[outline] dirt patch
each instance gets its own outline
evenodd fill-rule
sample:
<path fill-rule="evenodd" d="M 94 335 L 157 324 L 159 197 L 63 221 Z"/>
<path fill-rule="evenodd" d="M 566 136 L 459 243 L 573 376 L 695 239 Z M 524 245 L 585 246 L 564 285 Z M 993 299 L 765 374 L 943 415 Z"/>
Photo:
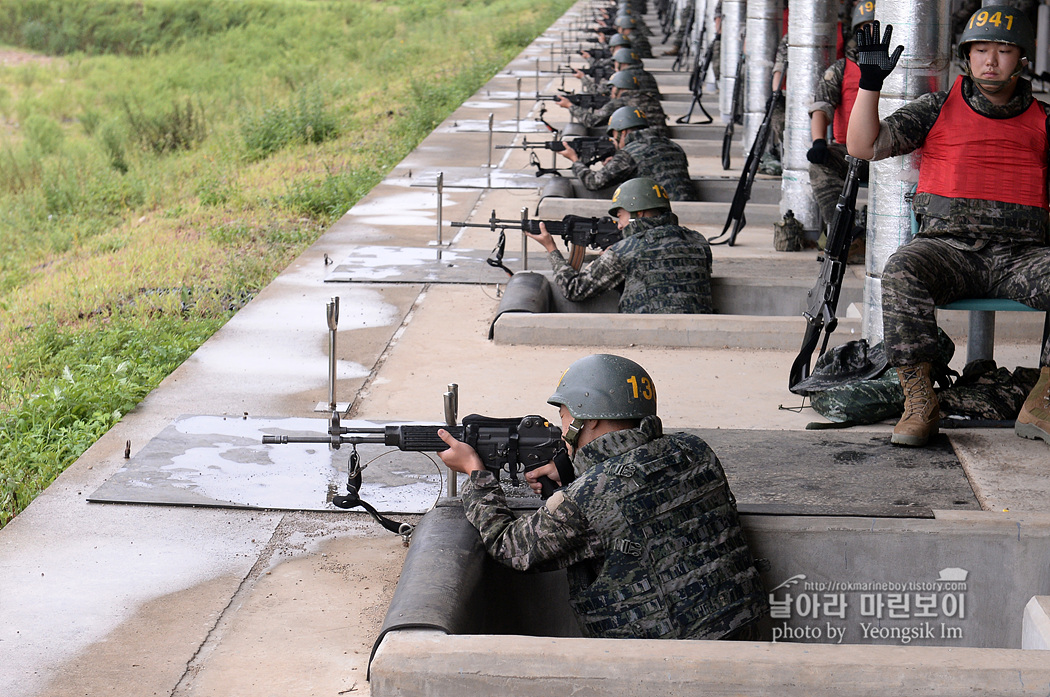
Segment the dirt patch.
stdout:
<path fill-rule="evenodd" d="M 37 64 L 48 65 L 57 60 L 53 57 L 14 49 L 0 48 L 0 65 L 16 67 L 21 65 L 30 64 Z"/>

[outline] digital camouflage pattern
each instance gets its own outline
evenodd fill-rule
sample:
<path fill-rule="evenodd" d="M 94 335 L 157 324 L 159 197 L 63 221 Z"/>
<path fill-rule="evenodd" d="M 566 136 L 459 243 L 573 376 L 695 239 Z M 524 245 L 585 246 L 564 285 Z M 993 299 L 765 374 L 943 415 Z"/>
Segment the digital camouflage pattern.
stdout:
<path fill-rule="evenodd" d="M 607 433 L 579 450 L 574 459 L 578 479 L 549 498 L 535 513 L 514 519 L 495 477 L 489 472 L 473 472 L 463 495 L 466 516 L 477 529 L 490 556 L 518 570 L 568 569 L 570 600 L 585 637 L 714 639 L 741 632 L 769 613 L 766 595 L 741 529 L 734 500 L 719 460 L 702 439 L 686 434 L 664 435 L 658 416 L 644 417 L 638 428 Z"/>
<path fill-rule="evenodd" d="M 1047 245 L 1048 211 L 1042 208 L 995 201 L 955 198 L 918 194 L 914 206 L 920 221 L 919 236 L 896 251 L 889 259 L 883 272 L 883 323 L 890 365 L 914 365 L 930 359 L 935 347 L 935 306 L 966 297 L 989 297 L 1013 299 L 1038 309 L 1050 309 L 1050 249 Z M 908 153 L 920 147 L 936 120 L 948 92 L 928 93 L 895 111 L 882 122 L 875 147 L 875 160 Z M 975 112 L 993 118 L 1009 118 L 1023 113 L 1033 101 L 1030 83 L 1020 79 L 1008 104 L 1001 106 L 994 105 L 975 89 L 971 80 L 963 78 L 962 95 Z M 1050 365 L 1050 341 L 1043 344 L 1039 365 Z M 1050 106 L 1040 102 L 1044 112 L 1050 113 Z"/>
<path fill-rule="evenodd" d="M 677 216 L 670 211 L 656 216 L 635 218 L 622 232 L 624 238 L 607 249 L 593 261 L 578 271 L 567 263 L 558 249 L 547 254 L 553 269 L 555 283 L 568 300 L 578 302 L 594 297 L 623 283 L 619 304 L 620 313 L 700 314 L 713 312 L 711 296 L 711 279 L 712 257 L 709 243 L 701 234 L 678 225 Z"/>
<path fill-rule="evenodd" d="M 635 29 L 624 35 L 630 40 L 632 50 L 636 52 L 640 58 L 653 58 L 652 46 L 650 39 L 646 36 L 644 32 Z"/>
<path fill-rule="evenodd" d="M 883 341 L 870 346 L 865 338 L 848 342 L 828 350 L 817 359 L 811 375 L 791 388 L 794 393 L 808 396 L 815 411 L 830 421 L 846 425 L 869 424 L 901 416 L 904 406 L 904 395 L 896 370 L 889 370 Z M 954 355 L 955 345 L 947 334 L 938 329 L 936 357 L 932 362 L 932 378 L 945 390 L 951 385 L 949 362 Z"/>
<path fill-rule="evenodd" d="M 1035 386 L 1039 376 L 1039 369 L 1018 367 L 1012 371 L 997 366 L 994 360 L 988 359 L 972 362 L 965 367 L 962 374 L 949 389 L 937 393 L 942 417 L 955 416 L 976 419 L 999 420 L 1012 420 L 1016 418 L 1026 398 Z"/>
<path fill-rule="evenodd" d="M 636 107 L 644 113 L 649 123 L 649 129 L 662 136 L 670 137 L 670 131 L 666 123 L 667 117 L 658 98 L 650 93 L 634 90 L 623 90 L 618 97 L 612 99 L 603 106 L 597 109 L 589 109 L 573 104 L 569 109 L 570 113 L 578 122 L 590 128 L 595 128 L 607 125 L 610 117 L 618 109 L 624 106 Z"/>
<path fill-rule="evenodd" d="M 689 176 L 688 159 L 681 147 L 669 139 L 644 128 L 628 132 L 626 146 L 621 149 L 599 169 L 593 170 L 579 162 L 573 163 L 572 171 L 588 190 L 597 190 L 622 183 L 635 177 L 647 177 L 653 179 L 663 187 L 671 201 L 692 201 L 697 199 L 695 186 Z"/>

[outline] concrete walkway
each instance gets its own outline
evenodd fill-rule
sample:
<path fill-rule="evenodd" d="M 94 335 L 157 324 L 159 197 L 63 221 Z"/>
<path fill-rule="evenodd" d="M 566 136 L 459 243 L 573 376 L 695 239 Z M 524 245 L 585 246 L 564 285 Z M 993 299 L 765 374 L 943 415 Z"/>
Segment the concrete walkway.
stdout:
<path fill-rule="evenodd" d="M 325 257 L 340 262 L 362 246 L 427 247 L 437 228 L 435 173 L 456 167 L 480 172 L 489 159 L 487 124 L 490 112 L 501 129 L 514 122 L 518 104 L 489 96 L 515 90 L 518 76 L 535 74 L 569 13 L 429 136 L 406 160 L 0 533 L 0 693 L 3 697 L 110 695 L 235 696 L 369 694 L 364 670 L 406 552 L 400 537 L 387 533 L 363 513 L 317 513 L 91 504 L 84 499 L 123 465 L 126 443 L 134 454 L 181 414 L 315 416 L 314 406 L 328 400 L 325 304 L 333 295 L 341 298 L 338 393 L 357 418 L 440 421 L 446 384 L 459 383 L 461 414 L 555 414 L 544 402 L 570 361 L 598 350 L 622 353 L 646 366 L 659 386 L 662 414 L 668 426 L 798 430 L 819 416 L 777 409 L 800 401 L 785 388 L 794 350 L 634 347 L 627 336 L 616 346 L 499 346 L 485 338 L 498 304 L 498 284 L 328 283 Z M 1050 450 L 1044 443 L 1016 439 L 1010 431 L 972 431 L 951 436 L 985 510 L 1048 511 Z M 484 221 L 493 209 L 506 218 L 538 202 L 538 188 L 489 189 L 447 185 L 441 202 L 444 221 Z M 746 270 L 747 260 L 785 258 L 773 250 L 770 228 L 746 227 L 735 248 L 717 247 L 715 264 Z M 1037 364 L 1037 331 L 1029 343 L 996 346 L 1002 366 Z M 487 231 L 469 230 L 456 235 L 451 249 L 487 253 L 496 242 Z M 525 162 L 521 151 L 495 151 L 496 172 L 520 174 Z M 694 171 L 737 177 L 710 158 L 693 163 Z M 509 128 L 493 135 L 494 144 L 509 144 L 519 136 Z M 717 235 L 723 220 L 706 221 L 701 231 Z M 547 119 L 564 124 L 565 113 L 552 106 Z M 547 75 L 544 91 L 557 87 L 557 78 Z M 513 234 L 508 247 L 521 250 Z"/>

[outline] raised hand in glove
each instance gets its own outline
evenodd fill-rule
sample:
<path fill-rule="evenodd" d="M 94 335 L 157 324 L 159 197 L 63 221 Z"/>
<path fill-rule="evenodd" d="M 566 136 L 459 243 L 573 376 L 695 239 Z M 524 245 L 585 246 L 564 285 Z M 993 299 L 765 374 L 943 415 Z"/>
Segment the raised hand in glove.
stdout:
<path fill-rule="evenodd" d="M 827 160 L 829 151 L 828 150 L 826 139 L 818 139 L 813 141 L 812 146 L 806 153 L 807 160 L 811 163 L 819 165 L 824 164 Z"/>
<path fill-rule="evenodd" d="M 859 81 L 859 88 L 874 91 L 881 91 L 885 78 L 891 73 L 904 49 L 903 45 L 898 45 L 892 55 L 889 54 L 890 39 L 892 34 L 892 25 L 888 25 L 880 42 L 879 36 L 880 22 L 876 20 L 858 30 L 856 34 L 857 50 L 857 63 L 861 73 Z"/>

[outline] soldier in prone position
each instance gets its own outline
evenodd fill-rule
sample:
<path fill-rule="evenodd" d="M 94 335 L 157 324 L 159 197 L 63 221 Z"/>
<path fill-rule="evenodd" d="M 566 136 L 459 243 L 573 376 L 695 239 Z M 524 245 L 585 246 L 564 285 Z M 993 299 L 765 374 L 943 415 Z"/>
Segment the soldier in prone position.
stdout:
<path fill-rule="evenodd" d="M 767 597 L 742 531 L 734 500 L 718 458 L 704 440 L 686 433 L 664 434 L 657 412 L 656 389 L 648 373 L 634 361 L 614 355 L 598 354 L 579 359 L 567 369 L 549 403 L 560 409 L 564 438 L 572 454 L 576 480 L 557 491 L 535 512 L 515 519 L 497 480 L 468 445 L 456 440 L 446 431 L 438 432 L 451 448 L 438 454 L 450 469 L 470 475 L 462 494 L 466 516 L 479 532 L 488 553 L 499 562 L 523 572 L 567 568 L 571 605 L 584 636 L 606 638 L 715 639 L 759 640 L 768 609 Z M 543 474 L 557 479 L 557 467 L 552 463 L 525 476 L 534 483 Z M 675 499 L 676 507 L 661 505 Z"/>
<path fill-rule="evenodd" d="M 878 104 L 884 78 L 890 74 L 904 46 L 889 54 L 891 25 L 880 40 L 878 20 L 858 35 L 859 89 L 850 118 L 847 143 L 850 154 L 873 161 L 923 149 L 913 207 L 920 224 L 918 236 L 893 253 L 883 270 L 882 299 L 885 347 L 889 365 L 896 367 L 905 394 L 905 411 L 890 440 L 898 445 L 923 446 L 939 429 L 939 404 L 931 382 L 931 363 L 937 356 L 936 306 L 972 296 L 1014 299 L 1039 310 L 1050 310 L 1050 247 L 1048 243 L 1048 118 L 1050 106 L 1033 98 L 1030 83 L 1019 76 L 1035 49 L 1034 29 L 1023 13 L 1008 5 L 981 7 L 969 20 L 957 46 L 966 70 L 946 92 L 927 93 L 879 121 Z M 1039 380 L 1014 422 L 1016 435 L 1050 442 L 1050 339 L 1041 347 Z"/>
<path fill-rule="evenodd" d="M 605 161 L 600 169 L 594 170 L 580 162 L 574 150 L 567 145 L 559 154 L 573 162 L 572 171 L 588 190 L 594 191 L 622 183 L 632 178 L 645 177 L 653 179 L 662 186 L 672 201 L 697 201 L 696 188 L 688 173 L 688 158 L 680 146 L 669 138 L 659 135 L 648 128 L 648 121 L 644 113 L 636 107 L 625 106 L 615 111 L 610 117 L 607 132 L 618 150 L 614 155 Z"/>
<path fill-rule="evenodd" d="M 615 72 L 610 79 L 611 89 L 611 100 L 601 107 L 594 109 L 573 105 L 567 98 L 560 96 L 556 102 L 560 107 L 567 108 L 575 119 L 585 126 L 592 128 L 607 125 L 612 113 L 624 106 L 634 106 L 647 116 L 649 127 L 662 136 L 670 137 L 670 131 L 666 124 L 667 118 L 660 102 L 653 94 L 641 90 L 638 76 L 631 70 Z"/>
<path fill-rule="evenodd" d="M 567 263 L 543 223 L 539 234 L 525 233 L 543 246 L 554 271 L 554 282 L 567 299 L 576 302 L 586 300 L 623 284 L 618 306 L 621 313 L 674 314 L 696 314 L 713 312 L 711 293 L 712 254 L 708 240 L 698 232 L 679 226 L 666 193 L 652 178 L 636 178 L 623 183 L 614 193 L 609 214 L 617 218 L 624 239 L 609 247 L 595 260 L 578 271 Z"/>

